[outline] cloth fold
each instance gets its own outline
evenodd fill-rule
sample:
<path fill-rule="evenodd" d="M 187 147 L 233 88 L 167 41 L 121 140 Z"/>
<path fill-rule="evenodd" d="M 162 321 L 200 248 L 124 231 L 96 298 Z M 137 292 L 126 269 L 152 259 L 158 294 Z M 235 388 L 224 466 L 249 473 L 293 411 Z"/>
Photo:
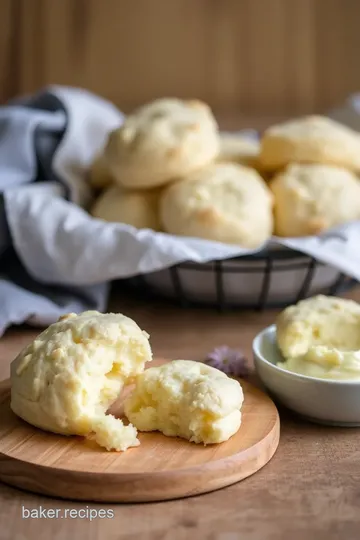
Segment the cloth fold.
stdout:
<path fill-rule="evenodd" d="M 112 104 L 84 90 L 57 86 L 51 86 L 32 96 L 14 99 L 7 105 L 0 108 L 0 336 L 10 325 L 25 323 L 43 326 L 52 323 L 61 315 L 70 311 L 79 312 L 88 309 L 105 310 L 109 286 L 104 280 L 90 285 L 85 285 L 55 283 L 53 279 L 50 286 L 29 270 L 24 248 L 29 250 L 31 261 L 36 260 L 45 271 L 44 260 L 38 259 L 34 247 L 36 243 L 35 231 L 29 229 L 17 244 L 13 241 L 18 227 L 27 226 L 24 210 L 38 199 L 44 198 L 50 206 L 50 221 L 52 201 L 56 199 L 66 204 L 86 206 L 91 199 L 91 191 L 86 183 L 85 172 L 95 154 L 102 149 L 109 131 L 121 125 L 124 116 Z M 24 202 L 20 209 L 13 201 L 16 195 Z M 47 223 L 42 221 L 41 225 L 46 234 Z M 36 208 L 35 215 L 42 208 Z M 33 197 L 27 198 L 29 192 Z"/>

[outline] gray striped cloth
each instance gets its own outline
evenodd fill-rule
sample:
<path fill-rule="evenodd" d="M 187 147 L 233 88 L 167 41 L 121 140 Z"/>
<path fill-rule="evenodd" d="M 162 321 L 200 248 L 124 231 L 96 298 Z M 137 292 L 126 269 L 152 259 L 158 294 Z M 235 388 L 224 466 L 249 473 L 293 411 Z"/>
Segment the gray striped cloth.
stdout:
<path fill-rule="evenodd" d="M 103 310 L 107 303 L 108 283 L 98 283 L 82 286 L 53 283 L 53 279 L 45 280 L 29 270 L 26 247 L 31 249 L 34 242 L 32 229 L 20 239 L 16 237 L 17 226 L 26 226 L 27 210 L 48 192 L 60 194 L 62 199 L 84 206 L 89 202 L 91 195 L 86 184 L 86 168 L 105 142 L 107 132 L 121 124 L 123 116 L 112 104 L 90 93 L 79 89 L 51 86 L 35 95 L 14 100 L 0 108 L 0 336 L 9 326 L 24 323 L 40 326 L 52 323 L 61 315 L 68 312 L 78 312 L 89 309 Z"/>

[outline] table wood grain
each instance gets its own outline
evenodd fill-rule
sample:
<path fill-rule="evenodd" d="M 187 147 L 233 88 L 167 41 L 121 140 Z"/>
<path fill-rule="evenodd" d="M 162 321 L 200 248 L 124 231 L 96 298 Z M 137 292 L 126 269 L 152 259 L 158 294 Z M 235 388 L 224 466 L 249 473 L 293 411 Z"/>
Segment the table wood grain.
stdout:
<path fill-rule="evenodd" d="M 58 500 L 31 494 L 0 484 L 0 540 L 66 540 L 70 539 L 113 540 L 186 540 L 190 538 L 202 540 L 304 540 L 358 539 L 360 532 L 360 428 L 335 428 L 313 425 L 297 418 L 287 411 L 279 409 L 281 420 L 280 444 L 277 453 L 266 467 L 242 482 L 216 492 L 187 499 L 161 503 L 114 505 L 88 504 L 89 508 L 112 510 L 113 517 L 90 519 L 70 517 L 70 509 L 86 509 L 85 503 Z M 156 356 L 169 358 L 202 359 L 213 347 L 223 344 L 242 348 L 251 360 L 251 341 L 258 331 L 274 321 L 276 310 L 259 313 L 249 311 L 220 314 L 208 309 L 195 309 L 183 310 L 167 304 L 131 298 L 121 290 L 114 290 L 108 310 L 120 311 L 134 318 L 151 336 L 152 347 Z M 9 330 L 0 341 L 0 379 L 9 377 L 9 363 L 21 348 L 34 338 L 38 330 L 23 328 Z M 23 509 L 59 509 L 59 518 L 22 518 Z M 360 301 L 360 288 L 346 295 Z"/>

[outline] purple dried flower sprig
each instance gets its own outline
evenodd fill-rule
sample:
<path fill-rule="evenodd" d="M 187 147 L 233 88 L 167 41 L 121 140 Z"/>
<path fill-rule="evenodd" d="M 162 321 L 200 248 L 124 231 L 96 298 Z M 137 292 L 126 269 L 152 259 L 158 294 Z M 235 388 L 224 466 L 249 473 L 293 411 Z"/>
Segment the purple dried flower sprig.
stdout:
<path fill-rule="evenodd" d="M 248 362 L 244 354 L 241 350 L 233 349 L 225 345 L 216 348 L 206 356 L 205 363 L 231 376 L 246 378 L 250 373 Z"/>

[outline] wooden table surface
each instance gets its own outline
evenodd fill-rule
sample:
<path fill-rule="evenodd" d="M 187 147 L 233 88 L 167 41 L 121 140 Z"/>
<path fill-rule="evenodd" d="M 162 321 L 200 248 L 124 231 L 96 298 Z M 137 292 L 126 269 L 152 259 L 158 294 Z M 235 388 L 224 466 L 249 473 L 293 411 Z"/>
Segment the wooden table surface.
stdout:
<path fill-rule="evenodd" d="M 56 509 L 85 508 L 87 504 L 41 497 L 0 484 L 0 539 L 13 540 L 68 540 L 97 539 L 185 540 L 189 538 L 199 540 L 309 540 L 358 539 L 360 535 L 360 429 L 322 427 L 300 420 L 286 411 L 280 410 L 281 422 L 281 437 L 278 451 L 268 465 L 251 477 L 237 484 L 219 491 L 197 497 L 161 503 L 113 505 L 88 504 L 90 508 L 106 508 L 114 510 L 114 518 L 88 520 L 79 518 L 51 519 L 22 518 L 23 509 Z M 135 319 L 141 327 L 150 333 L 153 350 L 156 356 L 171 358 L 202 359 L 213 347 L 223 344 L 242 348 L 251 359 L 251 341 L 258 331 L 274 321 L 275 311 L 259 313 L 249 312 L 219 314 L 210 310 L 183 310 L 160 302 L 149 304 L 114 293 L 108 310 L 121 311 Z M 0 341 L 0 379 L 8 377 L 10 362 L 16 353 L 37 334 L 37 329 L 10 329 Z M 360 301 L 360 288 L 346 295 Z"/>

